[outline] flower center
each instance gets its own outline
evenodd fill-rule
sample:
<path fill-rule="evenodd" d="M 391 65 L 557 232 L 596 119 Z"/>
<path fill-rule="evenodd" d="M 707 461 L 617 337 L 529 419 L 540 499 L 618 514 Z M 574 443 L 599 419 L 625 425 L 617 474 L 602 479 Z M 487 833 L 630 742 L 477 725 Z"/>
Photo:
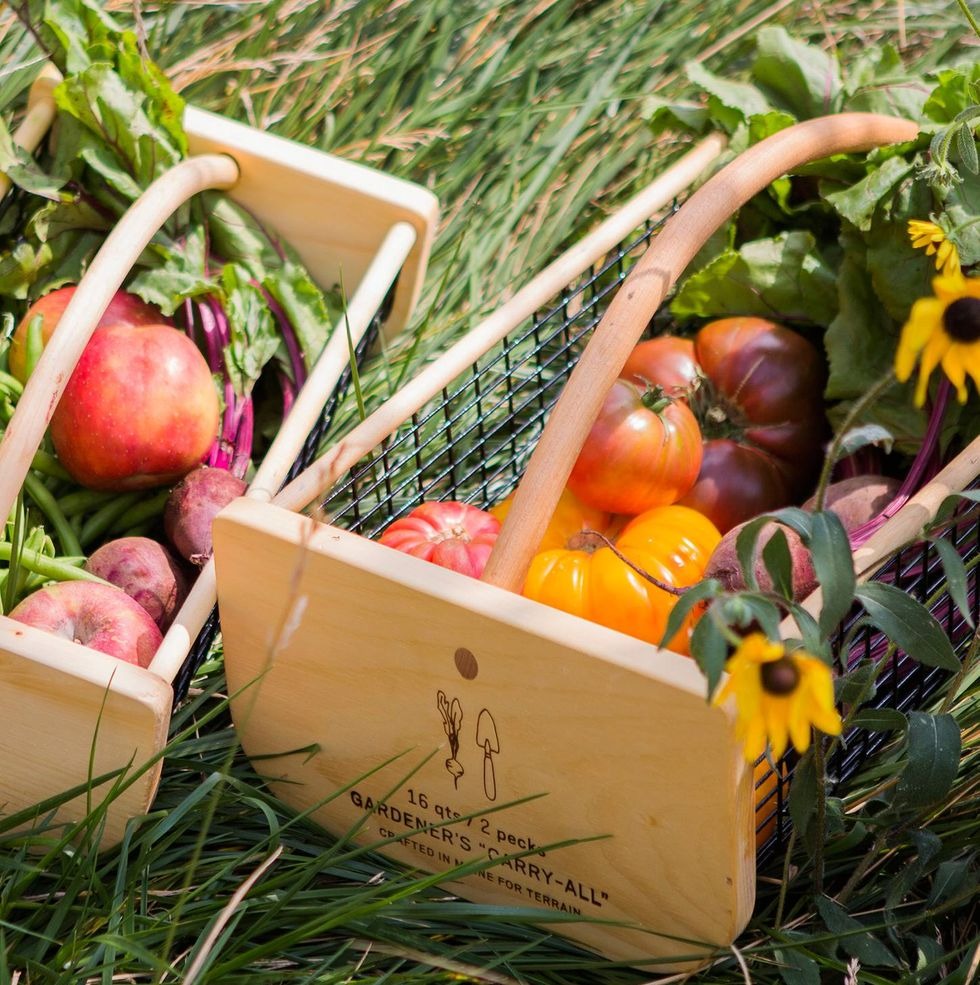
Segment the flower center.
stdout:
<path fill-rule="evenodd" d="M 968 297 L 959 298 L 948 305 L 943 314 L 943 323 L 946 333 L 956 342 L 969 344 L 980 340 L 980 298 Z"/>
<path fill-rule="evenodd" d="M 796 688 L 800 679 L 800 673 L 794 661 L 788 655 L 777 660 L 764 663 L 761 669 L 761 683 L 764 690 L 770 694 L 779 695 L 786 695 L 792 693 Z"/>

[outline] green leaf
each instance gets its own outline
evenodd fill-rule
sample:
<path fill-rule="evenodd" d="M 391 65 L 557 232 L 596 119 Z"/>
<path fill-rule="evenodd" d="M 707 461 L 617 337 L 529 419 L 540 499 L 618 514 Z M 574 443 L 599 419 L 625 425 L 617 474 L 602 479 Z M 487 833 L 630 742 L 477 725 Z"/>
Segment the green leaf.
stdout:
<path fill-rule="evenodd" d="M 867 45 L 854 55 L 846 66 L 845 90 L 847 94 L 841 108 L 844 112 L 871 112 L 917 120 L 922 118 L 924 105 L 932 89 L 921 77 L 906 73 L 900 54 L 891 44 Z"/>
<path fill-rule="evenodd" d="M 796 123 L 796 119 L 790 114 L 777 110 L 773 110 L 765 113 L 752 115 L 748 120 L 749 134 L 749 144 L 753 145 L 774 134 Z M 785 179 L 780 179 L 784 185 L 788 186 L 789 182 Z"/>
<path fill-rule="evenodd" d="M 964 619 L 970 627 L 974 626 L 967 588 L 968 577 L 966 567 L 962 557 L 956 548 L 948 539 L 941 538 L 930 538 L 929 542 L 935 547 L 943 567 L 947 591 Z"/>
<path fill-rule="evenodd" d="M 900 157 L 893 157 L 886 160 L 881 167 L 874 169 L 862 180 L 841 191 L 825 195 L 826 200 L 831 203 L 840 215 L 862 231 L 870 229 L 872 215 L 883 199 L 890 195 L 897 184 L 914 171 L 914 164 Z"/>
<path fill-rule="evenodd" d="M 961 748 L 961 733 L 956 721 L 950 714 L 931 714 L 924 712 L 910 712 L 906 751 L 907 765 L 899 777 L 895 795 L 896 804 L 917 808 L 936 803 L 948 793 L 957 775 Z"/>
<path fill-rule="evenodd" d="M 838 64 L 835 59 L 817 47 L 795 39 L 782 27 L 768 26 L 760 29 L 757 34 L 757 55 L 751 70 L 751 76 L 780 108 L 787 110 L 799 119 L 806 119 L 836 111 L 842 88 Z"/>
<path fill-rule="evenodd" d="M 722 675 L 728 655 L 728 644 L 715 622 L 707 612 L 696 624 L 691 634 L 690 647 L 691 655 L 705 675 L 707 682 L 707 693 L 709 698 L 713 695 Z"/>
<path fill-rule="evenodd" d="M 815 900 L 816 906 L 828 930 L 837 937 L 839 946 L 849 955 L 856 958 L 865 966 L 896 968 L 901 966 L 899 959 L 879 940 L 866 930 L 862 923 L 848 914 L 846 910 L 834 901 L 825 896 L 817 896 Z"/>
<path fill-rule="evenodd" d="M 952 859 L 941 862 L 936 869 L 927 905 L 930 909 L 948 900 L 963 895 L 966 888 L 971 884 L 975 887 L 974 894 L 980 885 L 975 866 L 975 856 L 972 854 L 964 858 Z"/>
<path fill-rule="evenodd" d="M 980 202 L 980 175 L 973 173 L 962 174 L 963 180 L 951 187 L 945 194 L 944 206 L 946 218 L 949 225 L 948 239 L 956 246 L 962 267 L 980 263 Z"/>
<path fill-rule="evenodd" d="M 706 578 L 689 587 L 678 599 L 669 613 L 664 633 L 658 645 L 664 648 L 680 629 L 684 621 L 696 607 L 710 602 L 721 593 L 721 583 L 716 579 Z"/>
<path fill-rule="evenodd" d="M 739 124 L 747 121 L 749 117 L 766 113 L 772 108 L 768 100 L 758 88 L 750 83 L 716 76 L 698 62 L 689 62 L 686 67 L 686 73 L 691 83 L 709 95 L 708 105 L 710 117 L 729 133 L 733 132 Z"/>
<path fill-rule="evenodd" d="M 892 450 L 894 439 L 892 433 L 878 424 L 866 424 L 851 429 L 841 438 L 839 458 L 845 458 L 853 454 L 862 448 L 869 446 L 880 446 L 887 454 Z"/>
<path fill-rule="evenodd" d="M 873 709 L 869 708 L 860 710 L 853 718 L 851 723 L 856 727 L 864 728 L 870 731 L 879 732 L 901 731 L 907 727 L 907 720 L 905 715 L 893 709 L 884 708 L 880 709 Z"/>
<path fill-rule="evenodd" d="M 707 108 L 696 104 L 670 101 L 652 94 L 643 101 L 641 113 L 648 119 L 648 125 L 656 136 L 668 131 L 691 132 L 698 135 L 704 134 L 709 128 L 712 122 Z"/>
<path fill-rule="evenodd" d="M 792 560 L 787 538 L 783 529 L 777 527 L 773 534 L 764 546 L 762 552 L 763 561 L 775 591 L 787 599 L 791 599 L 793 595 L 792 572 Z"/>
<path fill-rule="evenodd" d="M 669 309 L 675 317 L 709 317 L 730 314 L 755 315 L 826 324 L 835 316 L 837 305 L 836 276 L 818 253 L 814 236 L 805 231 L 789 231 L 772 238 L 755 240 L 745 244 L 739 251 L 726 250 L 707 265 L 689 276 L 681 285 Z"/>
<path fill-rule="evenodd" d="M 835 683 L 835 700 L 836 704 L 852 705 L 860 701 L 864 703 L 870 700 L 876 691 L 873 682 L 876 675 L 876 667 L 871 661 L 863 662 L 857 667 L 838 677 Z"/>
<path fill-rule="evenodd" d="M 786 947 L 779 947 L 773 951 L 778 964 L 779 973 L 785 985 L 820 985 L 822 979 L 819 965 L 813 958 L 794 948 Z"/>
<path fill-rule="evenodd" d="M 939 623 L 926 608 L 899 589 L 892 585 L 873 581 L 857 586 L 855 595 L 864 607 L 872 624 L 915 660 L 925 665 L 955 671 L 960 668 L 960 664 L 946 635 Z"/>
<path fill-rule="evenodd" d="M 817 797 L 817 779 L 812 749 L 799 761 L 791 782 L 788 803 L 788 809 L 792 822 L 800 837 L 807 841 L 811 825 L 816 815 Z"/>
<path fill-rule="evenodd" d="M 972 128 L 969 124 L 964 123 L 956 130 L 956 139 L 957 151 L 962 165 L 966 170 L 975 175 L 980 171 L 980 161 L 977 150 L 976 142 L 973 135 Z"/>
<path fill-rule="evenodd" d="M 980 81 L 980 64 L 974 62 L 968 71 L 962 68 L 944 69 L 937 73 L 938 83 L 923 105 L 923 113 L 929 119 L 940 124 L 951 123 L 959 113 L 975 102 L 975 98 L 971 90 L 971 85 Z"/>
<path fill-rule="evenodd" d="M 828 636 L 848 612 L 853 602 L 855 586 L 854 564 L 849 539 L 839 517 L 832 510 L 813 513 L 811 535 L 809 541 L 815 576 L 822 589 L 822 603 L 818 619 L 821 630 Z"/>

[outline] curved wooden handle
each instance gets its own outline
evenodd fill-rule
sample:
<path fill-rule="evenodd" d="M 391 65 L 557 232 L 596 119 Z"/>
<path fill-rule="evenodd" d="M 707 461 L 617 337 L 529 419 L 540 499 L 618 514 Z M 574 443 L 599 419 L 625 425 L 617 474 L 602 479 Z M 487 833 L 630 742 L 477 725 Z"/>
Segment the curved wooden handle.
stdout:
<path fill-rule="evenodd" d="M 49 129 L 56 115 L 56 107 L 53 95 L 54 88 L 61 80 L 61 75 L 52 65 L 46 64 L 32 84 L 28 96 L 27 111 L 22 121 L 13 135 L 13 142 L 29 153 L 33 153 Z M 12 184 L 6 174 L 0 174 L 0 200 L 6 195 Z"/>
<path fill-rule="evenodd" d="M 483 580 L 518 593 L 535 550 L 541 539 L 576 458 L 608 392 L 642 332 L 678 278 L 708 239 L 736 210 L 774 180 L 796 166 L 837 153 L 865 151 L 881 145 L 915 139 L 919 130 L 914 122 L 876 114 L 850 113 L 817 118 L 782 130 L 749 149 L 712 177 L 669 219 L 619 289 L 584 350 L 549 419 L 533 453 L 483 575 Z"/>
<path fill-rule="evenodd" d="M 8 517 L 31 463 L 69 378 L 97 323 L 142 251 L 173 211 L 198 192 L 213 188 L 225 189 L 235 184 L 239 176 L 237 163 L 228 155 L 216 154 L 190 158 L 178 164 L 152 183 L 120 219 L 94 258 L 71 299 L 29 379 L 0 443 L 0 519 Z"/>

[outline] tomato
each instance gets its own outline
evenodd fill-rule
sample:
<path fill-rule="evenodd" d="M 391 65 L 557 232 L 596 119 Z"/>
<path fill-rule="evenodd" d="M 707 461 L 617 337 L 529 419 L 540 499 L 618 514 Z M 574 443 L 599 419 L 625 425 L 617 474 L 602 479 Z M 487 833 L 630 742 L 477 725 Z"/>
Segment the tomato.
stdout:
<path fill-rule="evenodd" d="M 477 579 L 481 576 L 500 529 L 500 521 L 489 513 L 467 504 L 453 501 L 439 502 L 424 502 L 404 517 L 393 522 L 380 535 L 379 542 L 393 548 Z"/>
<path fill-rule="evenodd" d="M 702 442 L 697 420 L 685 403 L 665 396 L 660 388 L 647 389 L 620 378 L 610 389 L 569 476 L 568 487 L 584 504 L 598 510 L 634 515 L 655 507 L 674 503 L 691 488 L 698 474 L 702 455 Z"/>
<path fill-rule="evenodd" d="M 828 430 L 823 401 L 825 366 L 819 350 L 797 332 L 757 317 L 733 317 L 713 321 L 703 326 L 692 340 L 663 336 L 638 344 L 621 374 L 626 378 L 647 380 L 685 393 L 698 419 L 705 443 L 698 480 L 678 501 L 706 513 L 724 532 L 744 520 L 803 498 L 810 491 L 822 460 L 822 445 Z"/>
<path fill-rule="evenodd" d="M 566 487 L 561 495 L 536 552 L 565 547 L 568 541 L 583 531 L 595 531 L 611 537 L 626 523 L 625 518 L 588 507 L 580 501 Z M 489 512 L 503 524 L 514 500 L 512 495 L 491 508 Z"/>
<path fill-rule="evenodd" d="M 693 487 L 679 502 L 708 516 L 722 532 L 727 532 L 743 521 L 791 503 L 794 498 L 785 468 L 774 457 L 758 448 L 726 438 L 717 438 L 705 442 L 701 470 Z"/>
<path fill-rule="evenodd" d="M 711 553 L 722 537 L 708 518 L 684 506 L 669 505 L 646 511 L 629 522 L 615 540 L 615 551 L 593 532 L 581 532 L 572 537 L 565 547 L 540 551 L 532 560 L 525 582 L 524 596 L 654 644 L 660 643 L 670 611 L 679 597 L 655 585 L 630 565 L 634 565 L 667 586 L 683 587 L 700 581 Z M 690 634 L 698 614 L 693 612 L 669 644 L 676 652 L 688 654 Z"/>

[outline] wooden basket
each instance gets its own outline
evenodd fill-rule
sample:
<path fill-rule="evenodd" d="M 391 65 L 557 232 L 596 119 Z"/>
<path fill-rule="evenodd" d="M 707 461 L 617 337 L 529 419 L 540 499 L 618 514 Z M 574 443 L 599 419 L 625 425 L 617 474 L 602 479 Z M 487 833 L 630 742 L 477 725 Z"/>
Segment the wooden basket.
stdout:
<path fill-rule="evenodd" d="M 245 750 L 279 796 L 335 833 L 376 845 L 403 863 L 438 872 L 469 861 L 476 870 L 446 886 L 472 900 L 536 908 L 542 922 L 612 957 L 657 968 L 692 967 L 731 944 L 753 911 L 758 823 L 753 776 L 734 737 L 732 711 L 707 705 L 705 680 L 692 660 L 523 598 L 516 591 L 603 396 L 673 284 L 712 232 L 754 194 L 793 166 L 837 152 L 856 151 L 915 136 L 914 124 L 886 117 L 850 114 L 800 124 L 752 148 L 711 178 L 657 229 L 633 232 L 691 182 L 721 148 L 712 137 L 533 281 L 266 504 L 239 500 L 218 515 L 214 535 L 225 658 L 233 715 Z M 499 501 L 516 485 L 517 495 L 482 581 L 473 580 L 379 545 L 368 538 L 423 499 L 462 498 L 482 507 Z M 975 443 L 855 554 L 855 565 L 864 577 L 890 548 L 912 537 L 946 492 L 974 480 L 980 468 L 980 443 Z M 326 494 L 323 523 L 297 512 Z M 463 433 L 474 454 L 454 451 L 454 440 Z M 783 820 L 778 792 L 765 809 Z M 961 550 L 978 550 L 976 534 Z"/>
<path fill-rule="evenodd" d="M 192 156 L 158 179 L 119 221 L 90 266 L 29 381 L 0 445 L 0 515 L 8 516 L 57 401 L 97 321 L 145 245 L 175 209 L 193 195 L 208 188 L 227 189 L 230 196 L 297 250 L 313 276 L 324 288 L 342 282 L 349 293 L 344 319 L 335 328 L 254 476 L 246 495 L 267 501 L 279 489 L 348 366 L 351 342 L 355 347 L 386 306 L 385 332 L 397 332 L 406 324 L 421 288 L 439 208 L 435 196 L 420 187 L 188 106 L 184 120 Z M 40 803 L 77 789 L 78 796 L 58 808 L 57 820 L 78 820 L 113 787 L 100 837 L 102 848 L 119 842 L 128 819 L 149 809 L 158 783 L 178 675 L 188 676 L 190 650 L 213 610 L 216 598 L 213 562 L 203 568 L 148 670 L 0 616 L 0 811 L 8 818 L 21 812 L 26 825 L 35 813 L 50 822 Z M 35 86 L 18 142 L 33 151 L 55 114 L 50 95 L 57 73 L 46 73 Z"/>

